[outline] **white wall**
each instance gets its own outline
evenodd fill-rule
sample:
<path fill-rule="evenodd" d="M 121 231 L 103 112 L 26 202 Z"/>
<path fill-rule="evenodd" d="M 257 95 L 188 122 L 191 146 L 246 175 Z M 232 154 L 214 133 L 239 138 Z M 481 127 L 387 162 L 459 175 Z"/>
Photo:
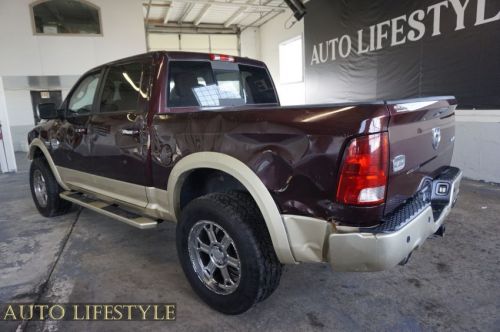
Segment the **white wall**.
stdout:
<path fill-rule="evenodd" d="M 26 90 L 5 90 L 5 97 L 8 109 L 9 116 L 10 126 L 30 125 L 34 125 L 34 121 L 31 100 L 30 91 Z"/>
<path fill-rule="evenodd" d="M 261 59 L 260 31 L 260 28 L 248 28 L 243 30 L 240 36 L 240 44 L 241 56 L 250 58 L 255 59 Z"/>
<path fill-rule="evenodd" d="M 276 86 L 280 99 L 282 105 L 296 105 L 305 103 L 305 86 L 304 82 L 288 84 L 282 84 L 280 80 L 279 55 L 279 44 L 283 42 L 299 36 L 303 39 L 304 33 L 304 24 L 302 20 L 287 30 L 285 26 L 292 15 L 292 11 L 288 10 L 274 18 L 259 28 L 248 28 L 243 31 L 240 36 L 241 56 L 257 59 L 265 62 L 269 69 Z"/>
<path fill-rule="evenodd" d="M 0 45 L 2 45 L 0 53 L 0 77 L 5 78 L 2 90 L 4 109 L 0 108 L 2 115 L 0 119 L 10 119 L 10 130 L 7 136 L 4 127 L 4 139 L 17 150 L 22 151 L 27 150 L 26 133 L 33 125 L 33 116 L 30 91 L 42 89 L 61 90 L 64 97 L 77 78 L 86 71 L 101 64 L 121 58 L 146 52 L 146 46 L 142 2 L 135 0 L 110 1 L 106 0 L 91 0 L 89 1 L 100 8 L 102 28 L 102 35 L 94 36 L 34 35 L 31 20 L 30 5 L 33 0 L 0 0 Z M 59 76 L 60 82 L 59 86 L 31 85 L 29 77 Z"/>
<path fill-rule="evenodd" d="M 465 176 L 472 179 L 500 183 L 500 110 L 460 110 L 456 112 L 456 137 L 454 154 L 452 164 L 463 170 Z"/>
<path fill-rule="evenodd" d="M 270 70 L 272 76 L 277 88 L 281 103 L 284 105 L 301 104 L 305 104 L 305 82 L 289 84 L 281 84 L 279 70 L 279 44 L 295 37 L 304 35 L 304 20 L 298 21 L 291 29 L 286 29 L 285 25 L 292 15 L 292 11 L 288 10 L 284 13 L 279 15 L 275 18 L 260 27 L 260 59 L 266 63 Z"/>
<path fill-rule="evenodd" d="M 11 138 L 9 117 L 7 112 L 7 108 L 3 86 L 3 81 L 1 76 L 0 78 L 0 121 L 3 139 L 0 142 L 0 172 L 7 172 L 14 171 L 17 169 L 13 147 Z"/>
<path fill-rule="evenodd" d="M 66 75 L 80 75 L 85 71 L 100 64 L 127 56 L 145 52 L 146 48 L 142 6 L 142 2 L 135 0 L 122 0 L 118 1 L 100 0 L 91 0 L 92 3 L 100 7 L 103 36 L 66 36 L 62 35 L 52 36 L 34 35 L 31 22 L 30 5 L 33 1 L 27 0 L 0 0 L 0 44 L 2 48 L 0 55 L 0 75 L 21 76 Z"/>

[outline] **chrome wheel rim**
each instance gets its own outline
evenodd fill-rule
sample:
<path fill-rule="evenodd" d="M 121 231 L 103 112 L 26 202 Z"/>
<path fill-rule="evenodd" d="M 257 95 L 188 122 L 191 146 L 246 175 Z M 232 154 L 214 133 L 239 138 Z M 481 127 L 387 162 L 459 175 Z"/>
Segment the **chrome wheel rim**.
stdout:
<path fill-rule="evenodd" d="M 194 269 L 198 277 L 208 289 L 218 294 L 225 295 L 233 293 L 238 287 L 241 277 L 241 264 L 237 249 L 232 238 L 229 235 L 221 226 L 211 221 L 202 220 L 198 222 L 191 228 L 188 239 L 188 247 L 190 259 Z"/>
<path fill-rule="evenodd" d="M 35 196 L 39 205 L 42 207 L 46 207 L 47 205 L 47 192 L 45 179 L 40 171 L 38 169 L 34 171 L 33 176 L 33 184 Z"/>

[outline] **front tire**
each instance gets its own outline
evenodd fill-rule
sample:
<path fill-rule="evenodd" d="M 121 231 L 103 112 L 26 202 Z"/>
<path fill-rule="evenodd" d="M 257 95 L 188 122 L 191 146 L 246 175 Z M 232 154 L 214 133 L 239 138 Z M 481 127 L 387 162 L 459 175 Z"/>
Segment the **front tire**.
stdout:
<path fill-rule="evenodd" d="M 177 227 L 177 250 L 182 267 L 187 278 L 194 290 L 211 308 L 226 314 L 239 314 L 244 312 L 267 297 L 277 288 L 281 274 L 282 267 L 275 253 L 263 219 L 257 207 L 249 195 L 242 193 L 214 193 L 203 196 L 192 201 L 183 210 L 181 220 Z"/>
<path fill-rule="evenodd" d="M 72 205 L 71 203 L 60 198 L 59 194 L 62 190 L 45 160 L 40 158 L 37 158 L 32 161 L 30 168 L 30 186 L 33 200 L 38 211 L 45 217 L 52 217 L 64 214 L 64 213 L 68 212 Z"/>

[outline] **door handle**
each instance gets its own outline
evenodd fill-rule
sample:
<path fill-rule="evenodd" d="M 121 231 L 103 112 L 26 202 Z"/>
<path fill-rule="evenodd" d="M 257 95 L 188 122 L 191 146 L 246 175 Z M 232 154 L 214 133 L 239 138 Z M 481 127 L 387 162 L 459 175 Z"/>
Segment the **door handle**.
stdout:
<path fill-rule="evenodd" d="M 136 136 L 140 134 L 140 130 L 138 129 L 121 129 L 121 134 L 127 136 Z"/>
<path fill-rule="evenodd" d="M 87 128 L 75 128 L 74 131 L 75 133 L 82 134 L 87 134 Z"/>

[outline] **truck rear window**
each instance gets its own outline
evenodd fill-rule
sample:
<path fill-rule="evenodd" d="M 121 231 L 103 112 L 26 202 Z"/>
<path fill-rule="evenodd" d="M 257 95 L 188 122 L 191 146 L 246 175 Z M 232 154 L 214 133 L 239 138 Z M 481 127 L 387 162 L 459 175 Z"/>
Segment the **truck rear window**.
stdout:
<path fill-rule="evenodd" d="M 218 107 L 263 104 L 277 104 L 277 99 L 273 84 L 265 68 L 234 63 L 230 62 L 208 61 L 171 61 L 169 68 L 169 74 L 167 107 Z"/>

